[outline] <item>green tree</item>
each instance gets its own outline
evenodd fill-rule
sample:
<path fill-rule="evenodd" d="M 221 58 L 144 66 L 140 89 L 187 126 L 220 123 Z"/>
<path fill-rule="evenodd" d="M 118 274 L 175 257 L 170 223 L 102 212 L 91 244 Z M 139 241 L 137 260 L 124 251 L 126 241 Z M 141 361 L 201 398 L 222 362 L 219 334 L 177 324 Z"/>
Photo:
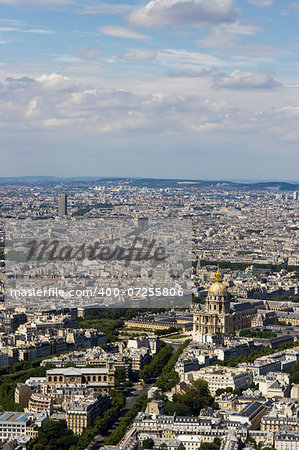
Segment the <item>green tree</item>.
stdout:
<path fill-rule="evenodd" d="M 72 362 L 69 362 L 65 364 L 64 367 L 65 368 L 77 367 L 76 366 L 76 364 Z"/>
<path fill-rule="evenodd" d="M 219 450 L 221 445 L 221 440 L 219 438 L 215 438 L 213 442 L 202 442 L 200 446 L 200 450 Z"/>
<path fill-rule="evenodd" d="M 65 420 L 49 420 L 43 424 L 43 427 L 39 431 L 37 436 L 35 440 L 29 443 L 29 450 L 40 450 L 44 449 L 49 450 L 69 450 L 71 446 L 76 445 L 79 438 L 68 428 Z"/>
<path fill-rule="evenodd" d="M 172 402 L 167 402 L 165 406 L 165 410 L 166 414 L 172 414 L 175 412 L 179 415 L 198 415 L 201 409 L 210 406 L 216 409 L 218 405 L 214 403 L 214 398 L 210 394 L 208 387 L 208 383 L 202 379 L 197 379 L 193 384 L 192 388 L 188 390 L 185 394 L 174 394 Z"/>
<path fill-rule="evenodd" d="M 140 378 L 144 380 L 145 381 L 147 381 L 159 374 L 162 370 L 169 360 L 173 352 L 173 349 L 171 345 L 167 345 L 163 344 L 158 353 L 154 356 L 151 362 L 143 368 L 140 372 Z"/>
<path fill-rule="evenodd" d="M 126 380 L 126 370 L 123 368 L 117 368 L 115 372 L 115 380 L 116 386 L 121 386 Z"/>
<path fill-rule="evenodd" d="M 154 442 L 152 438 L 148 438 L 143 441 L 142 449 L 153 449 L 154 447 Z"/>
<path fill-rule="evenodd" d="M 291 380 L 291 382 L 295 384 L 299 383 L 299 362 L 296 362 L 293 366 L 290 372 Z"/>

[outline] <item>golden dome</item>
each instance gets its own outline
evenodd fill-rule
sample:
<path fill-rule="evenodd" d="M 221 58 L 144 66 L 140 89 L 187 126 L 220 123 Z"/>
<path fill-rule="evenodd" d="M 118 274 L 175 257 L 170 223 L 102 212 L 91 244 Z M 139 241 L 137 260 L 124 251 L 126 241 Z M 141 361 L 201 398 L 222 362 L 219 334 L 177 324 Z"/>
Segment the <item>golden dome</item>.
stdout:
<path fill-rule="evenodd" d="M 214 295 L 223 296 L 227 294 L 227 290 L 223 283 L 222 282 L 221 274 L 219 268 L 219 266 L 215 275 L 215 281 L 210 287 L 208 292 L 210 293 L 208 294 Z"/>

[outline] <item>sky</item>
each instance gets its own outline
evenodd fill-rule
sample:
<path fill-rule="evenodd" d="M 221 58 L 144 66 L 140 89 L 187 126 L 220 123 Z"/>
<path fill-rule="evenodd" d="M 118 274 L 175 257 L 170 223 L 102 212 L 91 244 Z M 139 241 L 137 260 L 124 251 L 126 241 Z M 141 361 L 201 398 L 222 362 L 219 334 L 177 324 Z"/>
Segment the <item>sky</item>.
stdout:
<path fill-rule="evenodd" d="M 299 155 L 299 23 L 299 1 L 275 0 L 121 0 L 107 2 L 98 0 L 0 0 L 0 176 L 48 175 L 65 177 L 80 176 L 113 176 L 226 180 L 275 180 L 298 181 Z"/>

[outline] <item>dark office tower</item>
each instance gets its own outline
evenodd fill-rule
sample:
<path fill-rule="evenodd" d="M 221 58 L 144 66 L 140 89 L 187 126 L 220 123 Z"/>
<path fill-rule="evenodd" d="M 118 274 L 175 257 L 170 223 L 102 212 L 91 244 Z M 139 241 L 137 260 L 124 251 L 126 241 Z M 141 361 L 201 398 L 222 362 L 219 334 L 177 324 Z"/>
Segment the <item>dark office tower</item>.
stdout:
<path fill-rule="evenodd" d="M 60 194 L 58 198 L 58 213 L 59 217 L 63 217 L 67 215 L 67 195 L 65 194 Z"/>
<path fill-rule="evenodd" d="M 148 217 L 139 217 L 137 222 L 138 226 L 137 224 L 138 229 L 142 230 L 143 231 L 147 230 L 148 228 Z"/>

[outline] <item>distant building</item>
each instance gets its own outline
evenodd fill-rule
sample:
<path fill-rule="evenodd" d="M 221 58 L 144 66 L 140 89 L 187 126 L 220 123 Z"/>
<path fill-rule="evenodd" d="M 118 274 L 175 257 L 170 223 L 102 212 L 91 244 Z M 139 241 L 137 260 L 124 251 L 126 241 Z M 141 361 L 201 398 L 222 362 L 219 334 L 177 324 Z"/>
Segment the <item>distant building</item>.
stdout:
<path fill-rule="evenodd" d="M 67 195 L 65 194 L 60 194 L 58 198 L 58 213 L 59 217 L 63 217 L 67 215 Z"/>
<path fill-rule="evenodd" d="M 140 217 L 136 219 L 135 220 L 136 228 L 137 228 L 142 231 L 147 230 L 148 228 L 148 224 L 149 220 L 148 217 Z"/>

